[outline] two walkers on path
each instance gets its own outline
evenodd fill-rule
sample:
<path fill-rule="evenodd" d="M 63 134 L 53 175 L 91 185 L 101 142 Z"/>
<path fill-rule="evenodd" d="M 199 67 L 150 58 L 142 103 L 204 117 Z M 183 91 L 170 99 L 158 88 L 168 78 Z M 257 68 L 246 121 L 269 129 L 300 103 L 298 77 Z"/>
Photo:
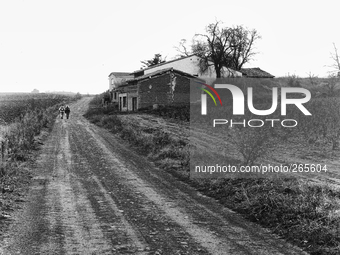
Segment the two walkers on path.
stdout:
<path fill-rule="evenodd" d="M 61 119 L 63 119 L 64 116 L 64 112 L 66 114 L 66 118 L 69 119 L 70 109 L 71 108 L 67 105 L 65 106 L 61 106 L 59 109 L 59 111 Z"/>

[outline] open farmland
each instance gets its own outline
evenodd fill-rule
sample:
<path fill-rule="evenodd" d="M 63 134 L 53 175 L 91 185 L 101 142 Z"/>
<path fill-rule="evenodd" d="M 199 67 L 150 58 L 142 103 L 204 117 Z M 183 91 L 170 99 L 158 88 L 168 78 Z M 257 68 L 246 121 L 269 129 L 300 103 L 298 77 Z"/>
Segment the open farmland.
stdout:
<path fill-rule="evenodd" d="M 11 94 L 0 94 L 0 133 L 1 145 L 3 148 L 1 151 L 1 158 L 3 163 L 25 159 L 27 156 L 29 151 L 35 146 L 34 144 L 35 136 L 39 135 L 41 130 L 49 125 L 53 124 L 54 118 L 58 113 L 58 109 L 61 104 L 65 104 L 75 99 L 74 97 L 56 94 L 45 94 L 13 93 Z M 6 171 L 5 167 L 1 166 L 2 172 Z M 6 154 L 6 159 L 4 159 L 5 155 Z"/>
<path fill-rule="evenodd" d="M 45 109 L 54 105 L 59 104 L 66 101 L 70 99 L 69 96 L 54 94 L 38 93 L 40 94 L 22 93 L 0 93 L 0 122 L 2 122 L 2 125 L 6 123 L 8 124 L 14 122 L 16 118 L 17 118 L 23 115 L 28 111 L 33 111 Z"/>

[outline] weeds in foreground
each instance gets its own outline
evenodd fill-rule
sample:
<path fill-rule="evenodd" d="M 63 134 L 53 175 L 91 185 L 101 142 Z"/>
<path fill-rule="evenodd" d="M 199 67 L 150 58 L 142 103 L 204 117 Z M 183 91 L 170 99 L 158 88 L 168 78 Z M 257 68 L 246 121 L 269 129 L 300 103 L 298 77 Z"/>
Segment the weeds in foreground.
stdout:
<path fill-rule="evenodd" d="M 2 130 L 0 136 L 3 142 L 2 145 L 6 144 L 6 148 L 2 148 L 2 169 L 1 173 L 0 178 L 10 171 L 4 167 L 5 163 L 7 165 L 13 162 L 26 160 L 28 156 L 30 151 L 35 148 L 36 144 L 35 137 L 39 134 L 42 129 L 47 127 L 48 123 L 52 123 L 55 116 L 55 112 L 54 108 L 49 108 L 46 110 L 42 110 L 42 109 L 31 111 L 26 112 L 23 116 L 12 123 Z"/>
<path fill-rule="evenodd" d="M 327 186 L 322 186 L 308 183 L 293 179 L 224 179 L 215 182 L 209 181 L 202 183 L 200 189 L 209 195 L 219 199 L 221 203 L 225 204 L 233 209 L 246 215 L 252 220 L 272 229 L 277 233 L 296 244 L 305 248 L 313 254 L 339 254 L 340 232 L 340 191 Z"/>

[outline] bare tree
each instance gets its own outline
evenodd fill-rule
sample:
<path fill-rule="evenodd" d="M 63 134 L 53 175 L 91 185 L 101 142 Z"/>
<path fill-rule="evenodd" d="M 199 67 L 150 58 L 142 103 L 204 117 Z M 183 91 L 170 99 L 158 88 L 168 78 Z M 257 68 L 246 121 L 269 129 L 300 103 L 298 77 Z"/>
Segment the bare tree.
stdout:
<path fill-rule="evenodd" d="M 326 82 L 322 83 L 324 89 L 325 89 L 328 96 L 333 96 L 340 87 L 340 59 L 336 45 L 333 42 L 334 52 L 335 53 L 330 53 L 331 55 L 331 59 L 333 60 L 333 64 L 330 66 L 333 70 L 332 69 L 329 73 L 328 79 L 327 77 Z"/>
<path fill-rule="evenodd" d="M 249 30 L 241 26 L 231 28 L 229 27 L 220 27 L 220 22 L 210 23 L 206 28 L 206 34 L 195 34 L 194 41 L 192 47 L 192 52 L 202 58 L 199 64 L 201 73 L 206 71 L 210 66 L 214 66 L 217 78 L 221 77 L 222 68 L 225 67 L 236 70 L 240 70 L 245 63 L 249 62 L 252 57 L 256 54 L 253 50 L 255 41 L 261 38 L 256 30 Z"/>
<path fill-rule="evenodd" d="M 333 61 L 333 65 L 330 67 L 333 67 L 335 70 L 337 76 L 339 77 L 340 75 L 340 60 L 336 45 L 334 44 L 336 43 L 333 43 L 334 49 L 334 53 L 331 53 L 331 57 Z"/>
<path fill-rule="evenodd" d="M 206 29 L 206 34 L 196 34 L 195 37 L 194 43 L 192 46 L 192 51 L 200 57 L 201 57 L 200 66 L 200 70 L 202 73 L 206 71 L 209 66 L 213 65 L 215 69 L 217 78 L 221 78 L 221 70 L 223 67 L 225 55 L 230 51 L 231 46 L 229 42 L 231 34 L 230 32 L 230 28 L 219 28 L 219 21 L 208 25 Z M 206 40 L 200 40 L 203 36 Z"/>
<path fill-rule="evenodd" d="M 261 38 L 257 31 L 255 29 L 249 30 L 241 26 L 236 27 L 231 29 L 232 36 L 231 37 L 231 45 L 232 45 L 230 54 L 225 59 L 225 66 L 232 68 L 235 70 L 240 70 L 245 63 L 249 62 L 255 54 L 257 53 L 253 51 L 254 42 Z"/>

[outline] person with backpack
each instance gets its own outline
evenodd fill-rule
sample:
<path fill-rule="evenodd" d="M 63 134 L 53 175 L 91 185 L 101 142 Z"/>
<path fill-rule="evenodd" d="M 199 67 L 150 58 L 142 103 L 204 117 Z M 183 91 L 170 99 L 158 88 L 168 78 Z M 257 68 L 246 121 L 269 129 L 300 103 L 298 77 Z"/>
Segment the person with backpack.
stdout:
<path fill-rule="evenodd" d="M 64 115 L 65 110 L 64 106 L 62 106 L 59 108 L 59 112 L 60 114 L 62 120 Z"/>
<path fill-rule="evenodd" d="M 71 108 L 67 105 L 66 104 L 65 110 L 66 118 L 69 119 L 70 109 Z"/>

